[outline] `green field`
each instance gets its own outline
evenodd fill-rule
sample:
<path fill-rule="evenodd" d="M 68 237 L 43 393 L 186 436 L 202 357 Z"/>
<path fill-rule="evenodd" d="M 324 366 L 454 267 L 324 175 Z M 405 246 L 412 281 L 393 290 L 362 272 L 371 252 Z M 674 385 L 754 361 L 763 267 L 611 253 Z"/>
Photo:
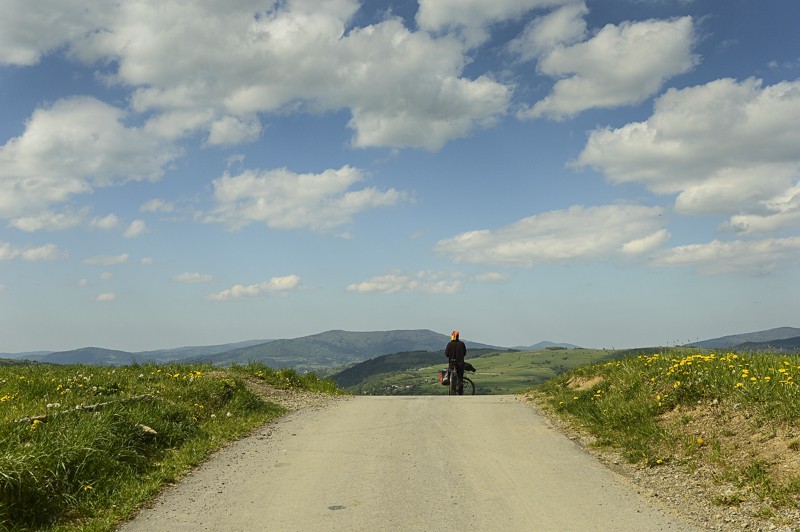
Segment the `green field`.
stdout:
<path fill-rule="evenodd" d="M 511 394 L 521 392 L 578 366 L 615 359 L 620 356 L 617 351 L 582 349 L 549 349 L 542 351 L 507 351 L 483 352 L 477 357 L 468 356 L 466 360 L 473 364 L 477 371 L 466 375 L 476 384 L 476 394 L 488 395 Z M 429 359 L 432 363 L 409 369 L 375 374 L 366 378 L 358 384 L 347 387 L 347 390 L 355 394 L 370 395 L 438 395 L 447 393 L 447 388 L 439 383 L 438 376 L 439 370 L 447 367 L 447 361 L 441 353 L 431 353 Z"/>

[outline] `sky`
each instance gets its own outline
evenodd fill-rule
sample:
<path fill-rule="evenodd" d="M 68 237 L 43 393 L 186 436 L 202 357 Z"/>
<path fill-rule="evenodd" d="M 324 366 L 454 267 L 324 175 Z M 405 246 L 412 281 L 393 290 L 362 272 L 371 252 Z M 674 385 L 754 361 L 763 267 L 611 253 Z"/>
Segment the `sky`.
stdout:
<path fill-rule="evenodd" d="M 293 338 L 335 329 L 354 331 L 427 329 L 493 345 L 520 346 L 549 341 L 610 348 L 670 345 L 784 326 L 798 326 L 800 215 L 800 2 L 793 0 L 131 0 L 118 2 L 0 0 L 0 343 L 0 353 L 72 349 L 89 346 L 135 351 L 260 339 Z"/>

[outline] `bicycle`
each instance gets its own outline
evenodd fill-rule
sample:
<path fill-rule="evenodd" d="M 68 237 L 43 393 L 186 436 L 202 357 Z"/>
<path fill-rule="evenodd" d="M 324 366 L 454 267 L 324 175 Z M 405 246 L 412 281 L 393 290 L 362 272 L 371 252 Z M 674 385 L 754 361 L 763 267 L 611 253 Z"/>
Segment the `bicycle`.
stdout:
<path fill-rule="evenodd" d="M 459 386 L 458 379 L 459 381 L 458 374 L 451 362 L 448 368 L 440 370 L 439 380 L 444 385 L 448 385 L 448 395 L 475 395 L 475 385 L 473 381 L 466 376 L 462 377 L 462 394 L 458 393 Z M 476 370 L 473 365 L 467 362 L 465 365 L 464 372 L 468 371 L 474 373 Z"/>

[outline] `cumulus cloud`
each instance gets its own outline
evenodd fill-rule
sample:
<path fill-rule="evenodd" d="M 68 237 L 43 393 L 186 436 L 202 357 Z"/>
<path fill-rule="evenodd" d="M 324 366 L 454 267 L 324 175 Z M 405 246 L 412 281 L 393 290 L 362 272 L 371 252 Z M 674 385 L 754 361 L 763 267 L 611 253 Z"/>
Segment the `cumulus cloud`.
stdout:
<path fill-rule="evenodd" d="M 88 96 L 59 101 L 51 106 L 37 109 L 28 121 L 24 132 L 0 147 L 0 217 L 18 217 L 45 210 L 53 204 L 65 202 L 75 195 L 91 192 L 95 188 L 135 180 L 154 180 L 162 175 L 164 165 L 177 157 L 177 152 L 139 129 L 126 127 L 123 122 L 125 112 Z"/>
<path fill-rule="evenodd" d="M 528 267 L 543 263 L 579 260 L 605 260 L 643 255 L 653 251 L 667 240 L 669 234 L 663 227 L 662 208 L 630 205 L 593 207 L 574 206 L 566 210 L 552 211 L 532 216 L 498 229 L 470 231 L 438 242 L 435 247 L 435 251 L 458 262 L 494 264 Z"/>
<path fill-rule="evenodd" d="M 208 274 L 204 274 L 193 272 L 185 272 L 178 275 L 173 278 L 176 282 L 185 283 L 208 283 L 213 281 L 213 276 Z"/>
<path fill-rule="evenodd" d="M 140 206 L 139 210 L 142 212 L 152 212 L 169 213 L 175 211 L 175 206 L 170 202 L 160 199 L 156 198 L 146 202 Z"/>
<path fill-rule="evenodd" d="M 429 271 L 405 272 L 398 270 L 392 270 L 385 274 L 372 277 L 364 281 L 347 286 L 346 291 L 360 293 L 381 293 L 386 294 L 409 293 L 440 295 L 461 292 L 466 282 L 488 283 L 504 281 L 510 277 L 506 274 L 495 272 L 489 272 L 472 276 L 459 272 L 448 271 L 444 272 Z"/>
<path fill-rule="evenodd" d="M 558 46 L 544 55 L 537 66 L 541 73 L 557 79 L 551 94 L 518 114 L 523 119 L 546 117 L 561 119 L 573 116 L 585 110 L 598 107 L 607 108 L 640 103 L 660 90 L 666 80 L 676 75 L 687 72 L 697 64 L 698 58 L 691 52 L 693 41 L 693 22 L 690 16 L 673 20 L 652 20 L 641 22 L 625 22 L 619 25 L 608 24 L 588 40 L 569 46 Z M 535 44 L 527 53 L 532 54 L 536 51 Z"/>
<path fill-rule="evenodd" d="M 114 293 L 102 293 L 97 296 L 95 300 L 98 302 L 110 302 L 115 300 L 116 298 L 116 294 Z"/>
<path fill-rule="evenodd" d="M 763 209 L 763 214 L 741 214 L 731 216 L 730 221 L 725 225 L 735 231 L 746 235 L 778 232 L 788 227 L 800 227 L 800 182 L 785 191 L 767 200 L 763 200 L 759 204 Z"/>
<path fill-rule="evenodd" d="M 207 217 L 208 221 L 225 223 L 230 229 L 238 229 L 252 222 L 261 222 L 272 228 L 308 228 L 320 231 L 326 231 L 351 222 L 353 215 L 368 209 L 392 206 L 409 199 L 409 194 L 392 189 L 381 191 L 374 188 L 350 189 L 366 178 L 363 172 L 348 165 L 338 169 L 330 169 L 318 174 L 297 174 L 285 169 L 280 169 L 261 172 L 247 171 L 235 176 L 226 174 L 213 182 L 216 207 Z"/>
<path fill-rule="evenodd" d="M 23 247 L 17 246 L 7 242 L 0 242 L 0 261 L 7 261 L 19 259 L 30 262 L 53 261 L 63 259 L 68 257 L 68 253 L 60 250 L 56 245 L 51 243 L 36 247 L 29 246 Z"/>
<path fill-rule="evenodd" d="M 730 79 L 721 79 L 702 85 L 679 90 L 671 89 L 656 101 L 653 114 L 646 121 L 631 123 L 617 129 L 608 128 L 595 130 L 575 163 L 576 167 L 591 167 L 602 172 L 611 183 L 639 183 L 658 194 L 676 194 L 675 210 L 683 214 L 722 214 L 731 216 L 728 227 L 747 233 L 774 231 L 798 224 L 798 176 L 800 172 L 800 128 L 800 82 L 783 82 L 765 87 L 759 79 L 751 78 L 740 82 Z"/>
<path fill-rule="evenodd" d="M 417 25 L 425 31 L 434 32 L 441 32 L 447 30 L 453 30 L 459 33 L 470 47 L 482 43 L 488 36 L 488 31 L 491 24 L 510 19 L 515 19 L 534 9 L 569 4 L 575 0 L 419 0 L 419 9 L 416 16 Z"/>
<path fill-rule="evenodd" d="M 300 288 L 300 277 L 296 275 L 289 275 L 281 277 L 274 277 L 267 281 L 260 283 L 248 285 L 244 285 L 238 284 L 228 289 L 208 295 L 209 299 L 219 301 L 261 296 L 268 293 L 285 293 Z"/>
<path fill-rule="evenodd" d="M 346 291 L 361 293 L 380 293 L 389 294 L 402 293 L 451 294 L 460 291 L 463 284 L 463 275 L 453 272 L 438 272 L 424 271 L 408 273 L 397 270 L 393 270 L 386 274 L 375 276 L 362 282 L 349 285 Z"/>
<path fill-rule="evenodd" d="M 214 121 L 210 126 L 207 142 L 210 145 L 219 145 L 223 146 L 234 145 L 249 141 L 256 140 L 259 136 L 261 132 L 261 124 L 257 117 L 249 117 L 243 119 L 231 116 L 227 116 Z"/>
<path fill-rule="evenodd" d="M 122 235 L 126 238 L 134 238 L 139 236 L 144 233 L 147 229 L 146 223 L 142 220 L 137 219 L 131 222 L 128 227 Z"/>
<path fill-rule="evenodd" d="M 653 263 L 660 266 L 679 266 L 692 268 L 703 274 L 710 275 L 736 274 L 763 275 L 777 270 L 795 266 L 800 262 L 800 236 L 780 239 L 748 240 L 739 240 L 724 242 L 716 240 L 710 243 L 681 246 L 662 251 L 653 259 Z"/>
<path fill-rule="evenodd" d="M 83 38 L 86 34 L 106 25 L 115 9 L 114 3 L 99 3 L 87 9 L 84 0 L 44 0 L 39 2 L 35 11 L 31 10 L 31 4 L 25 0 L 3 0 L 3 17 L 0 17 L 0 65 L 29 66 L 37 63 L 46 54 L 59 47 Z"/>
<path fill-rule="evenodd" d="M 112 230 L 118 228 L 120 224 L 120 220 L 115 214 L 109 214 L 103 217 L 96 217 L 91 221 L 89 225 L 90 227 L 105 230 Z"/>
<path fill-rule="evenodd" d="M 121 254 L 113 256 L 97 256 L 88 258 L 84 260 L 84 263 L 92 265 L 108 266 L 115 265 L 123 264 L 127 262 L 130 256 L 126 253 Z"/>
<path fill-rule="evenodd" d="M 264 2 L 182 2 L 175 0 L 143 0 L 135 3 L 123 2 L 104 10 L 101 26 L 89 15 L 79 24 L 83 32 L 58 32 L 60 43 L 68 43 L 71 56 L 90 64 L 97 62 L 114 65 L 109 80 L 134 88 L 133 110 L 153 113 L 145 129 L 161 138 L 175 139 L 206 130 L 208 145 L 227 145 L 254 140 L 262 130 L 257 114 L 302 109 L 317 111 L 351 110 L 354 146 L 416 147 L 434 150 L 505 113 L 510 96 L 509 88 L 489 78 L 469 79 L 461 75 L 467 61 L 463 42 L 451 36 L 409 31 L 399 18 L 390 18 L 365 27 L 350 27 L 361 3 L 351 0 Z M 500 9 L 491 19 L 525 11 L 513 6 Z M 9 25 L 34 26 L 33 22 L 15 13 Z M 524 4 L 537 5 L 554 3 L 528 0 Z M 197 35 L 221 37 L 196 39 Z"/>
<path fill-rule="evenodd" d="M 537 17 L 527 24 L 522 34 L 508 44 L 509 51 L 518 55 L 522 61 L 529 61 L 540 57 L 558 46 L 563 45 L 573 44 L 584 39 L 586 35 L 587 25 L 584 18 L 589 11 L 584 2 L 576 2 L 562 7 L 545 16 Z"/>
<path fill-rule="evenodd" d="M 83 209 L 79 211 L 63 211 L 65 212 L 44 211 L 34 215 L 15 218 L 10 221 L 11 226 L 26 232 L 34 232 L 44 230 L 55 231 L 69 229 L 81 225 L 88 210 Z"/>

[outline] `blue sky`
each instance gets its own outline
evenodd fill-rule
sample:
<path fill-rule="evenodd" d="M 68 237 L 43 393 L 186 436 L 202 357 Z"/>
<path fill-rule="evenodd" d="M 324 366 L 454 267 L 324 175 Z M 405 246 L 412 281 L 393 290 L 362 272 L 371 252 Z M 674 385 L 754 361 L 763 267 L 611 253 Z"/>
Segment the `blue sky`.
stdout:
<path fill-rule="evenodd" d="M 0 0 L 0 263 L 0 353 L 100 346 L 131 351 L 256 339 L 292 338 L 329 330 L 459 329 L 464 339 L 512 347 L 547 340 L 593 347 L 665 345 L 798 324 L 800 217 L 800 4 L 793 0 L 408 0 L 359 2 L 355 0 L 217 1 L 138 0 L 115 2 Z"/>

